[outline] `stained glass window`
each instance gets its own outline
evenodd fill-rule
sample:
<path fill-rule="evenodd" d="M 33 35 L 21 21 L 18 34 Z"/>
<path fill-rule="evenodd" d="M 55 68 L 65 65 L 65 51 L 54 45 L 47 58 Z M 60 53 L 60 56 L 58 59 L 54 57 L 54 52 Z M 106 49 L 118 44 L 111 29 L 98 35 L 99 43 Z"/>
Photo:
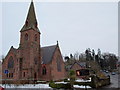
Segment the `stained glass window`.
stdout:
<path fill-rule="evenodd" d="M 14 66 L 14 61 L 12 56 L 11 56 L 8 61 L 8 68 L 13 68 Z"/>
<path fill-rule="evenodd" d="M 61 65 L 60 58 L 58 58 L 57 61 L 57 69 L 60 73 L 61 71 Z"/>
<path fill-rule="evenodd" d="M 28 34 L 26 32 L 25 37 L 26 42 L 28 39 Z"/>
<path fill-rule="evenodd" d="M 37 64 L 37 58 L 34 58 L 34 64 L 38 65 Z"/>
<path fill-rule="evenodd" d="M 42 75 L 46 75 L 46 68 L 45 65 L 42 69 Z"/>

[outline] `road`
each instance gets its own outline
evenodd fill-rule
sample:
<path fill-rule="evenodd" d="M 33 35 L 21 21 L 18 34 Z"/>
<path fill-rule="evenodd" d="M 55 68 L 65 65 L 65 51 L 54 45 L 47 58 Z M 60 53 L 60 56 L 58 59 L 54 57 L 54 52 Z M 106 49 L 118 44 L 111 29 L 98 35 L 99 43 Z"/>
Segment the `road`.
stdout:
<path fill-rule="evenodd" d="M 119 87 L 120 89 L 120 74 L 118 75 L 119 74 L 111 75 L 111 73 L 105 73 L 106 75 L 110 75 L 110 80 L 111 84 L 107 86 L 104 87 L 107 88 L 118 88 Z"/>

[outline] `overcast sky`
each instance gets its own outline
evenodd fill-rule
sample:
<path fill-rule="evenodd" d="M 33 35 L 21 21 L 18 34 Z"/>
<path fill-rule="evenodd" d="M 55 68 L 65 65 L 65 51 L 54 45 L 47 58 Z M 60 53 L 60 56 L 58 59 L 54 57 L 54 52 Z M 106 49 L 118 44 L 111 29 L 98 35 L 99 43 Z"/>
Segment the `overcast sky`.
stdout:
<path fill-rule="evenodd" d="M 116 2 L 34 2 L 35 6 L 36 14 L 41 34 L 41 47 L 46 46 L 55 45 L 58 39 L 63 56 L 64 55 L 68 55 L 71 53 L 79 52 L 80 53 L 84 52 L 86 48 L 96 49 L 95 50 L 96 52 L 98 48 L 100 48 L 102 52 L 109 52 L 113 53 L 118 54 L 118 3 Z M 2 49 L 3 55 L 7 54 L 11 46 L 13 46 L 16 48 L 18 48 L 20 40 L 20 31 L 26 19 L 30 3 L 31 2 L 3 2 L 2 5 L 2 16 Z"/>

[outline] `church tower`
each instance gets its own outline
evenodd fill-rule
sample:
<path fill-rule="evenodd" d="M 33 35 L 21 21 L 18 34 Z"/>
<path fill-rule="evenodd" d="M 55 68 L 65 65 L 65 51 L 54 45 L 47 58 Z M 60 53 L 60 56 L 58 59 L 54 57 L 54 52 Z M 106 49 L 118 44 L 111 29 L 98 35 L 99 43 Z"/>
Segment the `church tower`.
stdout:
<path fill-rule="evenodd" d="M 25 23 L 20 32 L 21 36 L 20 37 L 20 46 L 19 44 L 20 58 L 19 63 L 20 71 L 19 78 L 24 79 L 38 79 L 39 73 L 38 73 L 40 66 L 41 55 L 40 52 L 40 32 L 38 28 L 38 25 L 35 12 L 33 0 L 30 5 L 27 17 Z"/>
<path fill-rule="evenodd" d="M 38 28 L 38 25 L 35 13 L 34 4 L 35 3 L 31 2 L 27 17 L 24 25 L 20 32 L 21 32 L 20 46 L 23 46 L 25 44 L 29 44 L 33 42 L 34 43 L 38 44 L 39 46 L 40 42 L 40 32 Z"/>
<path fill-rule="evenodd" d="M 58 80 L 62 80 L 65 78 L 66 74 L 65 70 L 65 66 L 60 49 L 57 41 L 57 45 L 55 45 L 43 47 L 40 46 L 40 34 L 41 34 L 38 28 L 38 23 L 36 17 L 34 5 L 33 0 L 30 4 L 29 10 L 24 24 L 21 30 L 20 31 L 20 43 L 18 48 L 14 48 L 12 45 L 11 47 L 3 62 L 2 63 L 2 73 L 3 83 L 5 79 L 9 81 L 9 80 L 13 80 L 12 83 L 18 83 L 18 81 L 20 81 L 19 83 L 25 82 L 30 83 L 34 81 L 45 80 L 45 81 Z M 7 74 L 6 72 L 7 69 Z M 8 72 L 9 70 L 9 74 Z M 31 82 L 28 82 L 29 81 Z"/>

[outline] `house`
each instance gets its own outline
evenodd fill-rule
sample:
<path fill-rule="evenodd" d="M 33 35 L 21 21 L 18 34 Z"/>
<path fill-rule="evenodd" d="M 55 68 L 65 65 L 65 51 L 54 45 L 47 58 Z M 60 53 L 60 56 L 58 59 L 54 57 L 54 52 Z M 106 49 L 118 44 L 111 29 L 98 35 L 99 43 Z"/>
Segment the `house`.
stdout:
<path fill-rule="evenodd" d="M 14 48 L 12 45 L 4 60 L 2 64 L 2 79 L 5 80 L 3 79 L 11 80 L 15 82 L 16 81 L 27 80 L 31 81 L 36 80 L 36 81 L 43 80 L 47 81 L 54 80 L 60 80 L 65 78 L 65 66 L 61 53 L 58 41 L 56 45 L 54 45 L 45 47 L 41 47 L 40 42 L 40 37 L 41 33 L 38 27 L 38 23 L 36 17 L 35 11 L 34 4 L 35 3 L 31 2 L 26 20 L 24 25 L 20 31 L 20 43 L 18 48 Z M 8 73 L 4 73 L 5 70 L 7 70 L 10 72 Z"/>
<path fill-rule="evenodd" d="M 70 70 L 74 70 L 76 74 L 77 79 L 78 78 L 83 78 L 85 76 L 83 75 L 79 75 L 81 74 L 80 72 L 78 76 L 77 70 L 78 71 L 80 71 L 87 70 L 86 66 L 86 62 L 79 62 L 75 61 L 72 65 L 68 65 L 67 68 L 68 73 Z"/>

